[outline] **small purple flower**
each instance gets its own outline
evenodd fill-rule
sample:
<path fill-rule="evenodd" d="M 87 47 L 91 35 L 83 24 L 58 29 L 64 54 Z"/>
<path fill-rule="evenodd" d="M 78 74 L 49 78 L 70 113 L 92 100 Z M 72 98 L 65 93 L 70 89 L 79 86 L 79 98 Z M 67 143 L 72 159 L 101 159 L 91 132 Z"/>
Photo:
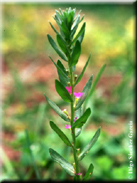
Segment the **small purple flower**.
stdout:
<path fill-rule="evenodd" d="M 76 119 L 78 119 L 76 116 L 73 121 L 74 123 Z"/>
<path fill-rule="evenodd" d="M 75 175 L 81 175 L 83 173 L 78 173 Z"/>
<path fill-rule="evenodd" d="M 71 127 L 71 125 L 65 125 L 66 130 L 67 129 L 70 129 Z"/>
<path fill-rule="evenodd" d="M 74 91 L 74 96 L 79 99 L 83 94 L 82 92 L 75 93 Z"/>
<path fill-rule="evenodd" d="M 71 86 L 68 87 L 68 85 L 66 88 L 69 93 L 70 95 L 71 93 Z"/>

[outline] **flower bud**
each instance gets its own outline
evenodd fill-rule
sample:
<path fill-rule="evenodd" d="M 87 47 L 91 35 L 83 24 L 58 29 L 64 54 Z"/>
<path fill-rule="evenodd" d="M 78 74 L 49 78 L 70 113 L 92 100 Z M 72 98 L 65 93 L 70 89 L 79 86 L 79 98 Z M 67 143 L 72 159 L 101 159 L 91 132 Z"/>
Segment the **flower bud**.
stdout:
<path fill-rule="evenodd" d="M 76 167 L 75 163 L 73 163 L 73 167 L 76 172 Z"/>
<path fill-rule="evenodd" d="M 74 82 L 77 80 L 78 76 L 76 73 L 74 76 Z"/>
<path fill-rule="evenodd" d="M 63 112 L 68 116 L 69 116 L 68 113 L 66 109 L 64 109 Z"/>
<path fill-rule="evenodd" d="M 81 148 L 77 149 L 77 160 L 80 153 L 80 149 Z"/>
<path fill-rule="evenodd" d="M 66 72 L 69 76 L 69 71 L 70 70 L 66 69 Z"/>
<path fill-rule="evenodd" d="M 77 153 L 79 156 L 80 152 L 80 149 L 81 148 L 77 149 Z"/>
<path fill-rule="evenodd" d="M 70 82 L 67 82 L 68 87 L 70 87 Z"/>

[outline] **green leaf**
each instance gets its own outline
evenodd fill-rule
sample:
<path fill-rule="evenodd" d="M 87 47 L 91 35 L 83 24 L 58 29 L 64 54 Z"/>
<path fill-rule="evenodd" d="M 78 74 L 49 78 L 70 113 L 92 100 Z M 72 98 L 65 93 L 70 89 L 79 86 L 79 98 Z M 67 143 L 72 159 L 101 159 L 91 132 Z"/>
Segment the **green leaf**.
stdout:
<path fill-rule="evenodd" d="M 48 34 L 47 36 L 49 41 L 51 45 L 57 53 L 63 60 L 67 61 L 67 59 L 63 52 L 60 50 L 50 35 Z"/>
<path fill-rule="evenodd" d="M 95 88 L 95 87 L 97 84 L 106 66 L 106 64 L 104 64 L 101 68 L 94 81 L 89 94 L 90 94 L 90 97 L 93 92 Z"/>
<path fill-rule="evenodd" d="M 79 119 L 76 120 L 73 124 L 71 128 L 74 129 L 75 127 L 79 127 L 79 128 L 83 126 L 87 120 L 91 113 L 91 112 L 90 108 L 88 108 Z"/>
<path fill-rule="evenodd" d="M 61 22 L 58 18 L 56 14 L 55 15 L 54 17 L 53 17 L 57 24 L 60 29 L 60 32 L 63 37 L 64 35 L 64 34 L 61 27 Z"/>
<path fill-rule="evenodd" d="M 84 158 L 91 148 L 95 143 L 97 140 L 100 134 L 101 127 L 100 126 L 91 140 L 82 151 L 78 157 L 79 162 L 80 161 Z"/>
<path fill-rule="evenodd" d="M 80 22 L 80 16 L 79 13 L 75 20 L 71 29 L 71 39 L 72 39 L 78 27 L 78 25 Z"/>
<path fill-rule="evenodd" d="M 93 172 L 94 167 L 93 164 L 90 164 L 90 165 L 87 171 L 85 177 L 84 175 L 83 181 L 86 181 L 90 179 L 91 175 Z"/>
<path fill-rule="evenodd" d="M 67 48 L 66 45 L 66 44 L 63 38 L 58 34 L 56 35 L 58 36 L 56 36 L 58 44 L 63 52 L 67 55 L 69 53 Z"/>
<path fill-rule="evenodd" d="M 86 23 L 84 22 L 80 30 L 72 42 L 71 47 L 73 45 L 82 34 L 85 30 Z"/>
<path fill-rule="evenodd" d="M 79 37 L 77 40 L 81 43 L 82 43 L 84 37 L 85 31 L 84 29 L 84 31 Z"/>
<path fill-rule="evenodd" d="M 76 105 L 75 110 L 76 110 L 82 105 L 88 94 L 90 90 L 93 78 L 93 76 L 92 74 L 88 81 L 84 87 L 82 92 L 83 94 L 78 101 Z"/>
<path fill-rule="evenodd" d="M 74 85 L 75 86 L 79 83 L 82 78 L 88 64 L 91 56 L 91 54 L 90 54 L 88 59 L 81 73 L 77 79 Z"/>
<path fill-rule="evenodd" d="M 82 126 L 81 128 L 75 128 L 75 137 L 78 137 L 80 134 L 82 130 Z"/>
<path fill-rule="evenodd" d="M 61 16 L 57 10 L 55 10 L 57 18 L 61 21 L 63 21 L 63 17 Z"/>
<path fill-rule="evenodd" d="M 74 72 L 76 68 L 76 65 L 72 66 L 72 72 Z"/>
<path fill-rule="evenodd" d="M 61 27 L 63 32 L 65 36 L 65 38 L 69 39 L 70 35 L 70 33 L 67 26 L 66 25 L 64 21 L 61 23 Z"/>
<path fill-rule="evenodd" d="M 59 9 L 60 13 L 63 17 L 63 13 L 60 7 Z"/>
<path fill-rule="evenodd" d="M 79 24 L 80 20 L 80 11 L 75 19 L 71 29 L 73 31 L 75 27 Z"/>
<path fill-rule="evenodd" d="M 64 66 L 60 60 L 59 61 L 58 59 L 57 64 L 63 72 L 64 74 L 63 75 L 67 78 L 68 78 L 67 74 L 68 75 Z"/>
<path fill-rule="evenodd" d="M 59 78 L 60 82 L 65 86 L 67 86 L 67 81 L 68 83 L 69 79 L 67 75 L 66 71 L 62 63 L 60 63 L 62 62 L 58 60 L 57 65 L 53 60 L 49 55 L 49 57 L 54 64 L 56 66 Z"/>
<path fill-rule="evenodd" d="M 51 157 L 55 162 L 59 163 L 62 168 L 71 176 L 75 176 L 75 175 L 74 171 L 75 173 L 73 166 L 69 163 L 60 155 L 55 151 L 53 149 L 49 148 L 49 152 L 51 156 Z"/>
<path fill-rule="evenodd" d="M 81 51 L 81 46 L 79 41 L 77 41 L 73 50 L 71 57 L 70 64 L 73 66 L 77 64 Z"/>
<path fill-rule="evenodd" d="M 69 93 L 65 87 L 57 80 L 55 80 L 55 84 L 56 90 L 62 99 L 67 102 L 72 102 L 73 101 L 70 94 Z"/>
<path fill-rule="evenodd" d="M 64 79 L 68 79 L 66 72 L 64 72 L 64 67 L 62 70 L 62 68 L 58 63 L 57 61 L 57 65 L 50 56 L 49 57 L 53 63 L 56 67 L 59 72 L 60 73 L 66 78 Z M 59 60 L 58 61 L 63 65 Z"/>
<path fill-rule="evenodd" d="M 89 90 L 89 94 L 85 101 L 85 103 L 84 105 L 85 107 L 88 101 L 89 99 L 90 101 L 90 98 L 99 80 L 106 66 L 106 64 L 104 64 L 101 68 L 96 77 L 94 81 L 90 91 Z"/>
<path fill-rule="evenodd" d="M 65 113 L 53 102 L 44 94 L 45 97 L 48 103 L 57 114 L 63 119 L 68 122 L 70 122 L 70 121 Z"/>
<path fill-rule="evenodd" d="M 50 125 L 53 130 L 55 131 L 65 144 L 71 147 L 72 147 L 72 144 L 71 143 L 65 134 L 58 128 L 54 122 L 50 121 Z"/>
<path fill-rule="evenodd" d="M 83 111 L 82 106 L 77 110 L 76 111 L 76 115 L 75 115 L 77 118 L 78 119 L 83 115 Z"/>
<path fill-rule="evenodd" d="M 66 87 L 68 82 L 69 82 L 69 77 L 68 79 L 67 74 L 65 68 L 62 63 L 58 60 L 57 64 L 58 66 L 62 71 L 61 73 L 59 69 L 57 69 L 57 70 L 60 82 Z M 64 74 L 62 74 L 63 71 Z M 64 76 L 65 73 L 65 78 Z"/>
<path fill-rule="evenodd" d="M 49 22 L 52 28 L 56 34 L 60 34 L 59 33 L 51 23 L 52 22 Z"/>
<path fill-rule="evenodd" d="M 80 21 L 81 23 L 83 20 L 85 15 L 83 15 Z"/>
<path fill-rule="evenodd" d="M 68 14 L 69 12 L 68 17 L 68 23 L 69 29 L 70 29 L 73 22 L 74 17 L 75 13 L 76 12 L 72 10 L 72 12 L 69 8 Z"/>
<path fill-rule="evenodd" d="M 55 15 L 54 17 L 53 17 L 59 27 L 60 29 L 61 27 L 61 23 L 56 14 Z"/>
<path fill-rule="evenodd" d="M 76 112 L 75 118 L 76 116 L 77 118 L 78 119 L 82 116 L 83 112 L 82 107 L 80 107 Z M 82 126 L 81 128 L 75 128 L 75 135 L 77 138 L 80 134 L 82 130 Z"/>

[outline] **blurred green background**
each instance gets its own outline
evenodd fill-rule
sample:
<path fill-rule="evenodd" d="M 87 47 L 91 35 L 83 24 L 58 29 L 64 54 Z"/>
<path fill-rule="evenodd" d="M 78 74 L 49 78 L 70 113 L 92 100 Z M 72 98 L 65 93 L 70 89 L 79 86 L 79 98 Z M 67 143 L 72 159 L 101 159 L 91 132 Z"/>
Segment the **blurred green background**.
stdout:
<path fill-rule="evenodd" d="M 77 9 L 77 13 L 82 9 L 81 16 L 85 14 L 86 29 L 84 39 L 82 45 L 82 52 L 75 72 L 79 75 L 91 52 L 91 59 L 88 67 L 81 81 L 75 89 L 76 92 L 81 91 L 91 74 L 93 74 L 94 80 L 102 65 L 106 63 L 106 68 L 97 85 L 93 94 L 89 99 L 87 104 L 92 110 L 92 114 L 87 124 L 81 134 L 77 139 L 77 147 L 83 148 L 90 140 L 99 126 L 101 126 L 101 134 L 97 142 L 93 147 L 88 154 L 80 163 L 80 169 L 84 175 L 90 163 L 93 163 L 95 168 L 91 180 L 128 180 L 129 176 L 129 133 L 129 121 L 135 121 L 135 108 L 134 104 L 135 98 L 135 24 L 135 4 L 129 4 L 62 4 L 61 3 L 55 4 L 39 4 L 35 3 L 19 4 L 11 4 L 3 4 L 2 50 L 3 54 L 3 63 L 2 73 L 3 85 L 2 89 L 3 97 L 3 109 L 2 140 L 3 142 L 1 152 L 3 153 L 2 164 L 2 171 L 1 180 L 9 179 L 12 180 L 17 179 L 28 180 L 35 179 L 36 177 L 25 134 L 24 129 L 28 129 L 32 152 L 40 175 L 43 179 L 62 180 L 67 179 L 72 180 L 72 178 L 65 173 L 59 165 L 51 160 L 48 150 L 49 147 L 53 148 L 72 164 L 73 158 L 70 149 L 64 145 L 60 139 L 49 126 L 49 120 L 54 121 L 64 132 L 71 140 L 70 131 L 64 128 L 65 124 L 61 118 L 57 116 L 47 103 L 44 97 L 44 93 L 62 109 L 68 108 L 55 91 L 54 81 L 57 77 L 57 73 L 55 67 L 48 57 L 51 56 L 56 62 L 57 55 L 50 45 L 47 39 L 47 34 L 50 34 L 55 39 L 55 34 L 49 24 L 48 20 L 57 28 L 53 16 L 56 9 L 60 8 L 64 10 L 69 7 Z M 135 168 L 134 152 L 133 154 L 134 170 Z M 132 179 L 136 178 L 134 172 Z"/>

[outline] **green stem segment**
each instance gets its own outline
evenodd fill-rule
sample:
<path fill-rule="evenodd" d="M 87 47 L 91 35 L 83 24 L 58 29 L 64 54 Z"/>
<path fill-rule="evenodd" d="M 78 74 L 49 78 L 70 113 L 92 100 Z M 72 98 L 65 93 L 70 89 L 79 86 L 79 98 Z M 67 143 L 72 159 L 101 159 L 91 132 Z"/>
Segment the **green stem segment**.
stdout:
<path fill-rule="evenodd" d="M 76 143 L 75 132 L 75 128 L 73 129 L 71 129 L 72 139 L 73 142 L 72 143 L 74 147 L 73 150 L 74 159 L 75 163 L 76 172 L 76 180 L 80 180 L 80 176 L 78 175 L 77 174 L 78 172 L 79 174 L 79 168 L 77 156 Z M 74 116 L 74 98 L 73 94 L 74 90 L 73 80 L 73 76 L 72 65 L 70 68 L 70 78 L 71 92 L 71 96 L 73 100 L 71 103 L 71 125 L 72 127 Z"/>

